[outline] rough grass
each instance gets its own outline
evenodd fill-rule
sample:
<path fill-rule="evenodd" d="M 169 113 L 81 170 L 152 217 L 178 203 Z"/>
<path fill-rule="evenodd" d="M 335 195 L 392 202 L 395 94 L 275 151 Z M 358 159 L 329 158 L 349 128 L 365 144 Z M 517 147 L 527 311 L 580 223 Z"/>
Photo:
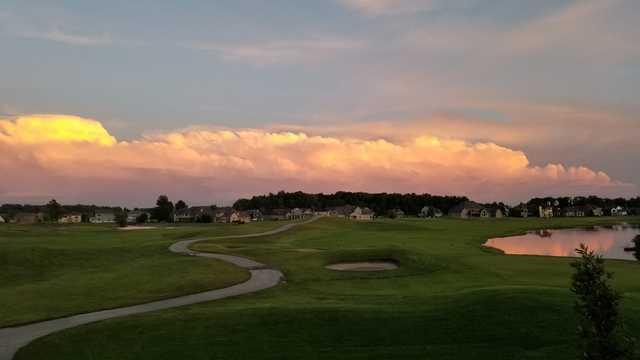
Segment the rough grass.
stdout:
<path fill-rule="evenodd" d="M 18 359 L 260 359 L 564 359 L 575 358 L 575 320 L 572 309 L 572 298 L 568 289 L 571 259 L 534 256 L 508 256 L 481 246 L 487 238 L 520 233 L 528 229 L 551 227 L 570 227 L 620 220 L 616 219 L 492 220 L 382 220 L 370 223 L 359 223 L 334 219 L 324 219 L 283 234 L 261 238 L 210 241 L 197 244 L 196 249 L 244 255 L 281 268 L 287 276 L 288 283 L 260 293 L 231 299 L 101 322 L 51 335 L 36 341 L 19 352 Z M 640 263 L 607 260 L 608 269 L 616 273 L 615 286 L 625 294 L 624 313 L 630 331 L 637 333 L 640 328 Z M 375 273 L 349 273 L 326 270 L 323 265 L 335 262 L 379 258 L 394 259 L 402 267 L 394 271 Z"/>
<path fill-rule="evenodd" d="M 249 272 L 223 262 L 176 255 L 167 250 L 168 246 L 179 239 L 196 236 L 203 237 L 253 232 L 273 228 L 282 224 L 262 223 L 239 226 L 226 225 L 182 226 L 172 229 L 121 231 L 112 226 L 90 225 L 40 225 L 34 226 L 0 225 L 0 327 L 26 323 L 78 313 L 139 303 L 228 286 L 248 279 Z"/>

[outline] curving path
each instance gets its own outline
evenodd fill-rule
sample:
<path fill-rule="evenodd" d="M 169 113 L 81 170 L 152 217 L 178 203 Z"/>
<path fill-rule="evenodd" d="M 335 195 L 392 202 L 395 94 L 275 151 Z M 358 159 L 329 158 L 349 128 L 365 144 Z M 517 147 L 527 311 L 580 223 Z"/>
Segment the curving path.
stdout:
<path fill-rule="evenodd" d="M 11 360 L 18 349 L 38 338 L 61 330 L 107 319 L 200 303 L 255 292 L 278 285 L 284 278 L 283 274 L 278 270 L 246 258 L 229 255 L 197 252 L 189 249 L 192 244 L 203 240 L 248 238 L 272 235 L 284 232 L 294 227 L 316 221 L 318 216 L 304 222 L 287 224 L 274 230 L 258 233 L 186 240 L 175 243 L 169 247 L 170 251 L 179 254 L 218 259 L 249 270 L 251 275 L 250 279 L 243 283 L 224 288 L 142 304 L 82 314 L 20 326 L 0 329 L 0 360 Z"/>

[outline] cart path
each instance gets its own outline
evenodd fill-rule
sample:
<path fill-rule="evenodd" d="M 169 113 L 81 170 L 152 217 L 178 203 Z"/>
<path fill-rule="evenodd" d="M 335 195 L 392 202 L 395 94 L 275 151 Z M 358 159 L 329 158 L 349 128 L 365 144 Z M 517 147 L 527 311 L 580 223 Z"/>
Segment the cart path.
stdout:
<path fill-rule="evenodd" d="M 0 329 L 0 360 L 11 360 L 19 349 L 36 339 L 58 331 L 90 323 L 113 318 L 194 304 L 216 300 L 255 292 L 276 286 L 284 279 L 284 275 L 277 269 L 270 268 L 266 265 L 246 258 L 231 255 L 197 252 L 188 248 L 193 244 L 204 240 L 251 238 L 278 234 L 289 230 L 295 227 L 309 223 L 319 218 L 315 217 L 307 221 L 287 224 L 271 231 L 249 234 L 185 240 L 175 243 L 169 247 L 170 251 L 178 254 L 210 258 L 221 260 L 249 270 L 251 275 L 248 281 L 228 287 L 188 295 L 136 305 L 75 315 L 21 326 Z"/>

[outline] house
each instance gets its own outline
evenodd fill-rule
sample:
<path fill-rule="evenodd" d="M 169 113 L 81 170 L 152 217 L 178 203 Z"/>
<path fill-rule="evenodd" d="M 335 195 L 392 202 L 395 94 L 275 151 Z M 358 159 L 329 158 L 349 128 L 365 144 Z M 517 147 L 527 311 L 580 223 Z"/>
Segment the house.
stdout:
<path fill-rule="evenodd" d="M 214 222 L 219 223 L 230 223 L 231 221 L 231 215 L 233 214 L 234 210 L 233 208 L 229 207 L 220 207 L 215 210 L 214 217 Z"/>
<path fill-rule="evenodd" d="M 194 206 L 188 208 L 177 211 L 174 215 L 174 221 L 177 222 L 189 223 L 190 222 L 213 222 L 215 217 L 214 210 L 209 206 Z"/>
<path fill-rule="evenodd" d="M 329 210 L 318 210 L 314 211 L 314 216 L 323 217 L 327 217 L 332 216 L 332 212 Z"/>
<path fill-rule="evenodd" d="M 13 222 L 17 223 L 18 224 L 34 224 L 38 223 L 43 222 L 45 216 L 41 213 L 17 213 L 14 217 Z"/>
<path fill-rule="evenodd" d="M 538 209 L 538 213 L 540 218 L 552 218 L 554 215 L 554 208 L 550 206 L 539 206 Z"/>
<path fill-rule="evenodd" d="M 140 223 L 144 216 L 142 215 L 146 215 L 146 220 L 143 222 L 147 222 L 149 221 L 151 216 L 148 212 L 140 210 L 135 210 L 127 213 L 127 223 L 133 224 Z"/>
<path fill-rule="evenodd" d="M 610 212 L 611 216 L 627 216 L 628 214 L 627 210 L 624 208 L 620 206 L 616 206 L 616 207 L 610 209 Z"/>
<path fill-rule="evenodd" d="M 478 217 L 487 218 L 491 216 L 489 210 L 480 204 L 471 201 L 467 201 L 459 204 L 455 206 L 449 210 L 449 216 L 461 218 L 471 218 Z"/>
<path fill-rule="evenodd" d="M 289 212 L 289 210 L 280 208 L 281 209 L 274 209 L 270 210 L 268 214 L 263 215 L 263 219 L 268 220 L 274 220 L 276 221 L 281 220 L 285 220 L 287 219 L 287 215 Z"/>
<path fill-rule="evenodd" d="M 263 216 L 261 211 L 257 209 L 250 209 L 252 210 L 248 210 L 247 212 L 251 218 L 251 221 L 262 221 L 264 220 L 264 216 Z"/>
<path fill-rule="evenodd" d="M 81 223 L 82 221 L 82 215 L 81 213 L 71 212 L 73 213 L 68 213 L 63 215 L 58 219 L 58 223 L 64 224 L 75 223 Z"/>
<path fill-rule="evenodd" d="M 390 213 L 389 213 L 391 217 L 400 218 L 405 217 L 405 214 L 403 210 L 399 209 L 395 209 L 391 210 Z"/>
<path fill-rule="evenodd" d="M 510 215 L 513 217 L 518 217 L 525 218 L 529 217 L 529 209 L 527 205 L 523 203 L 521 203 L 521 204 L 511 209 Z"/>
<path fill-rule="evenodd" d="M 3 215 L 0 215 L 0 223 L 6 223 L 7 221 L 7 219 L 6 221 Z"/>
<path fill-rule="evenodd" d="M 443 216 L 443 212 L 439 209 L 435 207 L 428 206 L 424 206 L 421 210 L 418 216 L 422 218 L 428 218 L 441 217 Z"/>
<path fill-rule="evenodd" d="M 604 215 L 604 210 L 603 208 L 592 205 L 588 205 L 586 206 L 585 207 L 585 216 L 589 216 L 600 217 Z"/>
<path fill-rule="evenodd" d="M 562 208 L 561 212 L 561 216 L 568 217 L 582 217 L 586 216 L 586 209 L 583 207 L 568 206 L 570 207 L 566 207 Z"/>
<path fill-rule="evenodd" d="M 345 206 L 332 207 L 334 208 L 329 209 L 331 216 L 334 216 L 342 218 L 349 218 L 356 208 L 355 206 L 349 205 L 343 205 Z"/>
<path fill-rule="evenodd" d="M 106 223 L 115 223 L 116 219 L 115 214 L 113 210 L 96 210 L 93 217 L 90 218 L 90 222 L 93 223 L 97 224 Z"/>
<path fill-rule="evenodd" d="M 306 209 L 294 208 L 287 214 L 287 218 L 290 220 L 300 220 L 308 218 L 313 217 L 314 212 L 310 209 Z"/>
<path fill-rule="evenodd" d="M 507 211 L 503 208 L 499 206 L 492 206 L 487 209 L 488 213 L 489 213 L 489 217 L 496 218 L 502 218 L 506 216 Z"/>
<path fill-rule="evenodd" d="M 360 207 L 356 207 L 353 212 L 349 215 L 349 218 L 353 220 L 357 220 L 361 221 L 368 220 L 373 220 L 375 215 L 374 212 L 370 209 L 366 207 L 362 208 Z"/>
<path fill-rule="evenodd" d="M 242 224 L 251 222 L 251 217 L 248 212 L 240 211 L 233 211 L 230 216 L 229 218 L 229 222 L 231 223 Z"/>

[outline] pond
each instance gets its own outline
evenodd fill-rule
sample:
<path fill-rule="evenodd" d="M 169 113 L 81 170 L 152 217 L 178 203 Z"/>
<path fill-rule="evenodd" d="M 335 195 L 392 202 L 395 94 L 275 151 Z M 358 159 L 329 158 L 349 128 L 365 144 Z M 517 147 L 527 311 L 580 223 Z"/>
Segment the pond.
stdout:
<path fill-rule="evenodd" d="M 530 231 L 523 235 L 489 239 L 484 245 L 502 250 L 507 254 L 558 256 L 566 257 L 571 256 L 577 256 L 575 249 L 582 243 L 586 245 L 592 250 L 606 258 L 611 259 L 636 260 L 633 251 L 625 251 L 625 248 L 633 247 L 632 240 L 640 234 L 640 227 L 625 224 L 610 226 L 597 226 L 585 228 L 573 229 L 545 230 Z"/>

